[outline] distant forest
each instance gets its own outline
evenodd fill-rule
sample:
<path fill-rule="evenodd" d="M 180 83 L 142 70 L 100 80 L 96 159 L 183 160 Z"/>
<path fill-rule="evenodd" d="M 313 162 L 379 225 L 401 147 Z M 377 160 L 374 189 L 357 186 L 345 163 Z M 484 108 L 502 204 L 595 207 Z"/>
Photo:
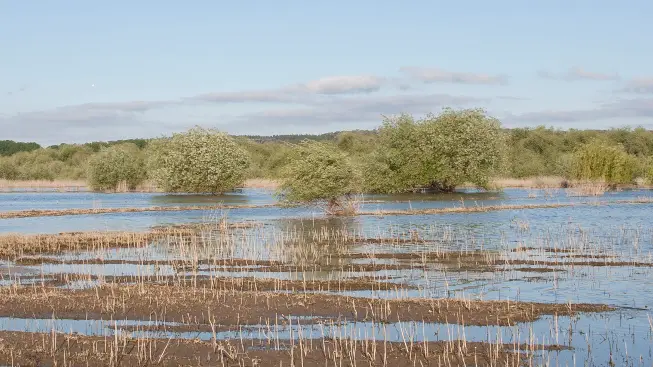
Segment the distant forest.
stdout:
<path fill-rule="evenodd" d="M 642 128 L 615 128 L 607 130 L 561 130 L 542 126 L 531 128 L 502 129 L 508 140 L 505 166 L 501 175 L 505 177 L 520 178 L 540 176 L 557 176 L 564 177 L 568 175 L 573 153 L 589 142 L 598 140 L 624 151 L 637 162 L 635 175 L 643 175 L 653 160 L 653 131 Z M 90 158 L 106 147 L 117 145 L 128 145 L 144 152 L 152 139 L 128 139 L 112 141 L 99 141 L 82 144 L 62 144 L 45 147 L 33 142 L 0 141 L 0 179 L 17 180 L 85 180 L 87 173 L 87 164 Z M 306 140 L 313 140 L 332 143 L 355 161 L 362 162 L 369 160 L 379 142 L 378 130 L 354 130 L 317 134 L 279 135 L 268 136 L 242 135 L 232 137 L 250 154 L 252 161 L 248 178 L 277 178 L 280 170 L 287 162 L 293 144 Z"/>

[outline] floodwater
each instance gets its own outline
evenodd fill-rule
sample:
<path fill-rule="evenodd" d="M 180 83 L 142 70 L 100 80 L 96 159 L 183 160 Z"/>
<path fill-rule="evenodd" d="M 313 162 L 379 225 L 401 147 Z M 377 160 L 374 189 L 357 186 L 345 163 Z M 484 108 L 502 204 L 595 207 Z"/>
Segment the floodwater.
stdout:
<path fill-rule="evenodd" d="M 401 323 L 382 326 L 365 323 L 319 326 L 308 320 L 275 328 L 273 337 L 287 339 L 299 333 L 307 338 L 337 333 L 353 338 L 368 339 L 385 332 L 389 340 L 401 341 L 409 332 L 416 341 L 454 340 L 463 333 L 468 341 L 530 342 L 565 345 L 573 349 L 547 353 L 542 359 L 553 365 L 606 365 L 651 366 L 653 362 L 653 261 L 653 204 L 625 204 L 621 201 L 653 196 L 653 191 L 629 190 L 608 193 L 598 198 L 568 196 L 564 190 L 553 192 L 507 189 L 502 192 L 485 193 L 472 191 L 441 195 L 368 196 L 362 209 L 368 211 L 552 203 L 586 203 L 569 207 L 425 215 L 370 215 L 326 219 L 317 208 L 301 207 L 288 208 L 276 207 L 240 208 L 217 211 L 137 212 L 131 213 L 0 219 L 0 233 L 49 233 L 98 230 L 145 230 L 153 226 L 210 221 L 224 216 L 231 222 L 254 221 L 260 226 L 239 230 L 242 234 L 227 251 L 210 250 L 203 256 L 279 260 L 290 263 L 300 261 L 317 262 L 339 250 L 326 246 L 303 252 L 291 247 L 283 234 L 309 238 L 317 232 L 341 231 L 374 238 L 395 237 L 417 232 L 423 241 L 384 244 L 360 242 L 348 245 L 348 252 L 368 254 L 368 259 L 350 259 L 350 264 L 373 263 L 378 265 L 403 263 L 394 259 L 373 259 L 375 254 L 445 251 L 491 251 L 522 263 L 507 263 L 491 270 L 458 270 L 435 264 L 407 270 L 343 271 L 270 271 L 255 266 L 223 271 L 218 267 L 204 266 L 182 274 L 309 280 L 331 280 L 369 277 L 413 286 L 399 293 L 391 291 L 353 291 L 340 293 L 360 297 L 447 297 L 556 303 L 599 303 L 617 307 L 613 312 L 560 318 L 548 316 L 512 327 L 463 327 L 457 325 L 418 323 Z M 59 193 L 0 193 L 0 211 L 205 205 L 265 205 L 275 203 L 275 198 L 266 190 L 244 190 L 237 193 L 217 197 L 201 195 Z M 172 266 L 144 264 L 46 264 L 22 267 L 7 261 L 0 266 L 13 277 L 73 273 L 91 275 L 172 275 L 178 272 Z M 60 331 L 94 335 L 112 334 L 119 325 L 142 325 L 125 319 L 116 323 L 98 320 L 45 320 L 0 318 L 0 330 L 40 332 Z M 59 260 L 103 259 L 108 260 L 158 260 L 183 259 L 185 254 L 172 244 L 155 243 L 145 248 L 113 249 L 73 253 L 53 257 Z M 173 333 L 177 338 L 265 338 L 270 329 L 251 327 L 241 331 Z M 578 253 L 575 258 L 546 250 L 551 249 L 572 249 Z M 172 333 L 144 331 L 150 337 L 170 337 Z"/>

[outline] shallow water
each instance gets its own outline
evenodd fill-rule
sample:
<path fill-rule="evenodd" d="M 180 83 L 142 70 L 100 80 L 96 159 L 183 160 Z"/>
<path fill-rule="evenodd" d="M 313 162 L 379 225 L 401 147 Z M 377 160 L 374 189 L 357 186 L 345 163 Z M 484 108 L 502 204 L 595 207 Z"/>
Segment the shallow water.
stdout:
<path fill-rule="evenodd" d="M 615 312 L 568 317 L 545 316 L 534 322 L 522 323 L 509 327 L 492 326 L 488 327 L 416 322 L 398 322 L 386 324 L 366 322 L 342 323 L 323 322 L 317 325 L 313 319 L 287 317 L 278 323 L 239 327 L 234 331 L 176 331 L 167 329 L 184 324 L 156 321 L 41 319 L 0 318 L 0 329 L 7 331 L 23 331 L 41 333 L 64 333 L 94 336 L 112 336 L 116 332 L 134 337 L 196 339 L 208 341 L 215 339 L 222 340 L 258 339 L 269 343 L 272 349 L 277 340 L 330 338 L 356 340 L 372 340 L 392 342 L 415 343 L 441 341 L 457 341 L 499 343 L 518 345 L 556 345 L 564 348 L 559 351 L 537 353 L 533 361 L 554 366 L 572 366 L 576 365 L 603 366 L 612 362 L 620 366 L 650 366 L 653 361 L 653 338 L 650 313 L 622 310 Z M 157 330 L 147 330 L 142 327 L 157 327 Z"/>
<path fill-rule="evenodd" d="M 586 205 L 541 209 L 518 209 L 486 212 L 425 215 L 372 215 L 325 219 L 316 208 L 290 208 L 272 207 L 231 209 L 227 211 L 151 212 L 28 218 L 0 219 L 0 232 L 39 233 L 98 230 L 145 230 L 155 225 L 213 221 L 225 215 L 230 222 L 256 221 L 261 227 L 237 230 L 228 244 L 206 243 L 192 250 L 199 259 L 243 258 L 257 260 L 279 260 L 296 264 L 309 264 L 323 261 L 339 250 L 366 254 L 370 259 L 351 259 L 344 262 L 344 271 L 269 271 L 259 266 L 243 266 L 235 271 L 224 271 L 215 266 L 200 266 L 197 271 L 179 271 L 168 265 L 110 264 L 46 264 L 35 266 L 17 266 L 10 262 L 2 264 L 2 285 L 12 284 L 14 277 L 71 273 L 90 275 L 201 275 L 308 280 L 338 280 L 365 276 L 392 283 L 405 283 L 418 289 L 395 291 L 353 291 L 339 293 L 354 296 L 391 298 L 414 297 L 450 297 L 492 300 L 515 300 L 551 303 L 599 303 L 620 307 L 616 313 L 583 315 L 577 318 L 546 318 L 512 328 L 474 328 L 449 325 L 410 323 L 386 325 L 387 340 L 402 341 L 408 331 L 415 340 L 451 340 L 463 336 L 469 341 L 528 341 L 532 336 L 537 343 L 570 345 L 574 350 L 545 353 L 551 365 L 608 365 L 611 352 L 614 365 L 652 366 L 652 328 L 648 310 L 653 308 L 653 266 L 603 266 L 569 265 L 576 261 L 620 261 L 653 264 L 653 203 L 632 205 L 614 202 L 651 196 L 651 191 L 644 190 L 609 193 L 599 198 L 568 197 L 563 190 L 551 195 L 526 190 L 510 189 L 500 193 L 472 192 L 438 195 L 371 196 L 362 209 L 372 211 L 454 207 L 479 205 L 610 202 L 606 205 Z M 61 193 L 0 193 L 0 211 L 50 209 L 206 205 L 260 205 L 274 203 L 274 198 L 265 190 L 244 190 L 238 193 L 217 197 L 198 195 Z M 423 269 L 354 272 L 346 270 L 348 264 L 399 264 L 408 260 L 372 259 L 374 254 L 491 250 L 513 260 L 553 262 L 548 265 L 502 265 L 491 271 L 459 271 L 450 265 L 432 264 Z M 59 260 L 159 260 L 188 259 L 188 248 L 174 243 L 154 243 L 144 248 L 104 249 L 53 256 Z M 54 328 L 63 332 L 73 331 L 85 334 L 111 333 L 111 324 L 93 320 L 57 320 L 47 325 L 48 320 L 0 319 L 0 330 L 48 332 Z M 315 233 L 338 233 L 343 232 L 371 238 L 408 237 L 415 232 L 421 241 L 389 243 L 315 244 Z M 355 323 L 329 326 L 326 331 L 358 339 L 369 338 L 382 332 L 378 325 Z M 321 337 L 324 327 L 301 319 L 301 325 L 274 329 L 275 335 L 285 339 L 300 332 L 305 337 Z M 552 248 L 571 249 L 597 258 L 571 258 L 545 251 Z M 242 330 L 244 338 L 265 338 L 265 332 L 256 327 Z M 175 337 L 211 339 L 211 332 L 175 333 Z M 95 284 L 78 280 L 66 287 L 77 288 Z M 233 332 L 219 332 L 218 338 L 240 338 Z M 146 336 L 169 337 L 167 333 L 144 332 Z M 536 250 L 517 252 L 511 250 L 532 247 Z M 556 270 L 552 272 L 537 271 L 543 267 Z M 27 277 L 21 284 L 38 281 Z"/>

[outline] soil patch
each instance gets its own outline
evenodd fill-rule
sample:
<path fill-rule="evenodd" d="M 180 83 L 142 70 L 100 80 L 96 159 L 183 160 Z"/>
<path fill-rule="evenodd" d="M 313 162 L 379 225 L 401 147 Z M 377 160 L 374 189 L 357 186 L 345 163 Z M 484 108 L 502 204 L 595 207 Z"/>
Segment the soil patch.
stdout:
<path fill-rule="evenodd" d="M 172 339 L 174 340 L 123 338 L 106 338 L 64 334 L 59 335 L 17 332 L 0 332 L 0 363 L 7 365 L 17 365 L 116 366 L 237 366 L 322 367 L 326 365 L 349 366 L 386 366 L 390 367 L 409 366 L 495 366 L 516 367 L 524 365 L 539 351 L 568 349 L 560 346 L 497 344 L 455 341 L 451 342 L 405 343 L 360 341 L 344 339 L 321 339 L 309 341 L 278 341 L 273 344 L 256 340 L 236 340 L 224 342 Z"/>
<path fill-rule="evenodd" d="M 14 211 L 0 212 L 0 219 L 17 218 L 52 216 L 92 215 L 102 214 L 121 213 L 146 212 L 162 212 L 185 211 L 205 211 L 235 209 L 243 209 L 273 207 L 277 205 L 273 204 L 266 204 L 264 205 L 215 205 L 193 206 L 163 206 L 141 207 L 117 208 L 100 208 L 78 209 L 44 210 L 32 210 Z"/>
<path fill-rule="evenodd" d="M 32 287 L 0 288 L 0 316 L 28 318 L 110 319 L 134 319 L 149 320 L 155 316 L 159 320 L 183 322 L 184 316 L 192 315 L 198 323 L 215 323 L 224 325 L 259 324 L 263 320 L 275 320 L 281 315 L 320 317 L 350 321 L 369 321 L 382 322 L 417 321 L 445 323 L 464 323 L 468 325 L 512 325 L 519 322 L 533 321 L 546 314 L 569 315 L 579 312 L 599 312 L 613 310 L 610 306 L 589 304 L 552 304 L 500 301 L 477 301 L 454 299 L 409 299 L 387 300 L 324 294 L 301 294 L 270 292 L 241 292 L 204 288 L 178 287 L 143 284 L 130 286 L 109 285 L 90 289 L 72 290 L 44 287 Z"/>

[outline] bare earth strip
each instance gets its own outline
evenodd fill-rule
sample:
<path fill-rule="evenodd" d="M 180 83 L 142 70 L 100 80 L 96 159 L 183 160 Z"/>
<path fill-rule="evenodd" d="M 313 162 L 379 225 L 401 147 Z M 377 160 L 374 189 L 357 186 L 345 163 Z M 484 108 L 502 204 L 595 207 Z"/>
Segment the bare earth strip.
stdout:
<path fill-rule="evenodd" d="M 279 204 L 262 204 L 260 205 L 240 205 L 186 206 L 163 206 L 116 208 L 63 209 L 59 210 L 32 210 L 0 212 L 0 219 L 21 218 L 51 216 L 64 216 L 121 213 L 148 212 L 202 211 L 236 209 L 250 209 L 274 207 L 278 208 Z M 505 210 L 536 209 L 556 208 L 580 206 L 595 206 L 621 204 L 653 204 L 653 198 L 645 197 L 630 200 L 602 201 L 594 201 L 574 203 L 554 203 L 480 206 L 401 210 L 389 210 L 361 211 L 357 215 L 420 215 L 462 213 L 473 213 Z"/>
<path fill-rule="evenodd" d="M 267 341 L 242 339 L 230 341 L 171 340 L 146 338 L 85 336 L 69 334 L 10 332 L 0 332 L 0 363 L 7 365 L 30 366 L 196 366 L 311 367 L 336 366 L 445 366 L 449 367 L 468 366 L 497 366 L 514 367 L 532 364 L 533 355 L 538 352 L 565 349 L 555 345 L 481 343 L 462 341 L 413 342 L 357 341 L 341 337 L 312 340 L 278 341 L 271 343 Z"/>
<path fill-rule="evenodd" d="M 463 323 L 467 325 L 513 325 L 520 322 L 534 321 L 545 315 L 570 315 L 580 312 L 600 312 L 612 310 L 610 306 L 590 304 L 552 304 L 506 301 L 483 301 L 456 299 L 426 299 L 416 298 L 389 300 L 322 294 L 302 294 L 263 292 L 242 292 L 204 287 L 193 288 L 144 284 L 132 285 L 106 285 L 90 289 L 72 290 L 50 287 L 0 287 L 0 316 L 25 318 L 114 319 L 150 320 L 155 315 L 157 320 L 183 322 L 185 315 L 193 315 L 197 323 L 229 325 L 258 325 L 263 320 L 274 320 L 284 315 L 318 317 L 351 321 L 397 322 L 404 321 L 418 321 L 444 323 Z"/>
<path fill-rule="evenodd" d="M 267 204 L 263 205 L 230 205 L 180 206 L 163 206 L 141 207 L 113 208 L 100 208 L 78 209 L 46 210 L 32 210 L 16 211 L 0 212 L 0 219 L 55 216 L 85 215 L 119 213 L 148 212 L 161 212 L 190 211 L 236 209 L 259 208 L 271 207 L 276 206 L 273 204 Z"/>

